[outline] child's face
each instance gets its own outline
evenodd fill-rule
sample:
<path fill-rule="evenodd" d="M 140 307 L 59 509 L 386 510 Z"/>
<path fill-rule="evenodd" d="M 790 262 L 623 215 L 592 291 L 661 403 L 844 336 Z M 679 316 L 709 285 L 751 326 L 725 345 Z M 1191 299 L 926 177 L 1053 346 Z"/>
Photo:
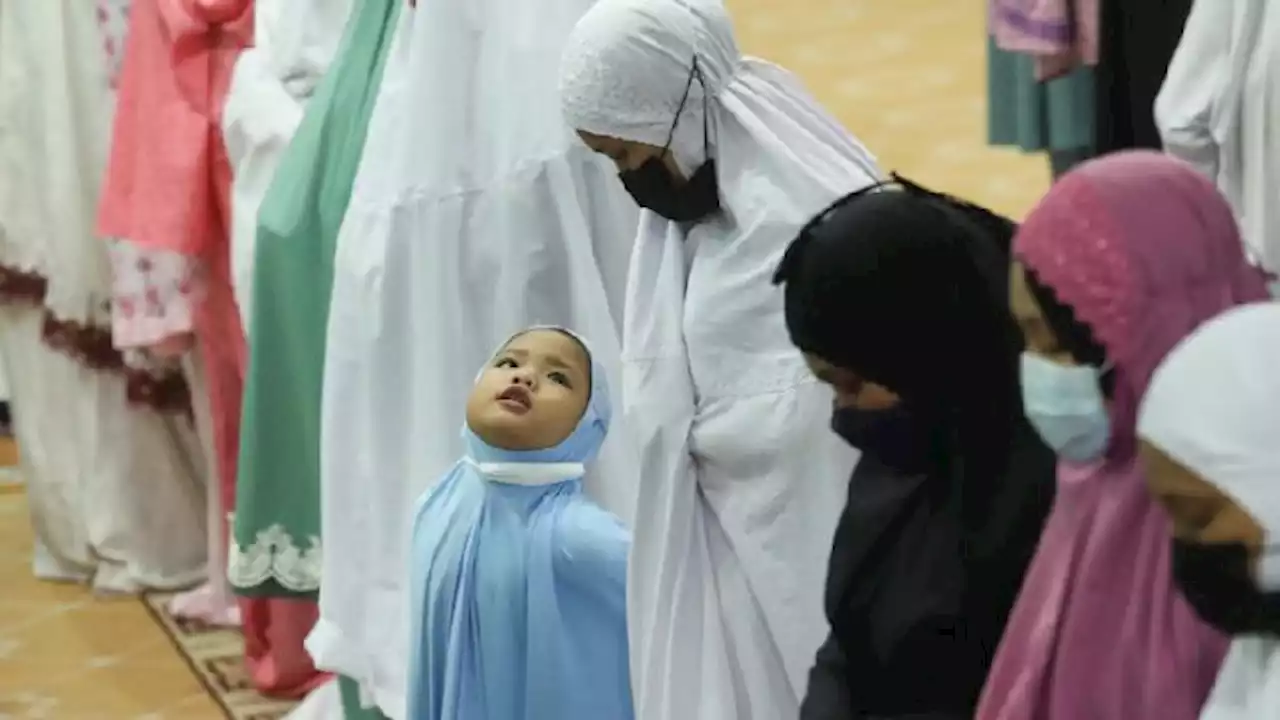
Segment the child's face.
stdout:
<path fill-rule="evenodd" d="M 590 360 L 579 343 L 565 334 L 554 330 L 535 330 L 519 335 L 506 345 L 480 376 L 467 402 L 466 419 L 471 430 L 490 445 L 509 450 L 536 450 L 550 448 L 565 440 L 573 432 L 586 409 L 590 392 Z"/>

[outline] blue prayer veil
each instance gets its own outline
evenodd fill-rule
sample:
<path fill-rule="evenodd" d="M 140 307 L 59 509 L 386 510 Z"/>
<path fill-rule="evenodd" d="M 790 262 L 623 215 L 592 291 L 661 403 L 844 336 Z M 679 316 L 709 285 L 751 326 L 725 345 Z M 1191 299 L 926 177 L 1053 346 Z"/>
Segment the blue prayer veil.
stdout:
<path fill-rule="evenodd" d="M 611 411 L 605 374 L 592 357 L 590 396 L 585 411 L 570 436 L 552 448 L 515 452 L 491 446 L 463 425 L 466 454 L 421 501 L 414 517 L 411 557 L 411 604 L 413 635 L 410 640 L 408 716 L 411 720 L 630 720 L 632 716 L 626 621 L 626 561 L 630 535 L 617 519 L 590 501 L 581 490 L 585 464 L 594 458 L 606 437 Z M 549 329 L 569 334 L 591 352 L 579 336 L 559 327 L 537 327 L 526 330 Z"/>

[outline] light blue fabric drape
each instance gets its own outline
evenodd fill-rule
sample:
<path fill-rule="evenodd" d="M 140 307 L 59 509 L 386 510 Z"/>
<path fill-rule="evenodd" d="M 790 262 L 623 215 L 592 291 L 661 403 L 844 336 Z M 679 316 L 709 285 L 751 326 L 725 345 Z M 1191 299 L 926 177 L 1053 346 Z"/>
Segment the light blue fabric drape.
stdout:
<path fill-rule="evenodd" d="M 630 536 L 619 521 L 582 494 L 582 465 L 593 458 L 604 439 L 611 416 L 605 374 L 593 360 L 590 401 L 572 436 L 557 446 L 542 451 L 504 451 L 463 430 L 468 454 L 423 499 L 414 517 L 412 549 L 412 623 L 408 718 L 412 720 L 628 720 L 633 717 L 629 677 L 626 618 L 626 567 Z M 535 476 L 559 473 L 547 482 L 511 482 L 512 475 Z"/>

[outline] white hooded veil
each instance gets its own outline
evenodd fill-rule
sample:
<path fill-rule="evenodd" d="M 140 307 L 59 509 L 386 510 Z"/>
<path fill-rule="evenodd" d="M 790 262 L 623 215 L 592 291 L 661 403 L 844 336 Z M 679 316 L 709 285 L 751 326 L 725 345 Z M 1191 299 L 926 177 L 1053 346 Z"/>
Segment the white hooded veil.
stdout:
<path fill-rule="evenodd" d="M 1280 435 L 1280 375 L 1275 372 L 1275 361 L 1280 355 L 1280 304 L 1268 302 L 1235 307 L 1199 328 L 1169 354 L 1156 371 L 1141 405 L 1138 429 L 1140 437 L 1232 498 L 1262 526 L 1270 546 L 1280 541 L 1280 453 L 1275 446 Z M 1249 720 L 1274 716 L 1280 706 L 1280 640 L 1268 636 L 1236 636 L 1219 672 L 1217 682 L 1201 713 L 1201 720 Z M 1269 592 L 1280 591 L 1280 576 L 1273 559 L 1259 567 L 1258 579 L 1261 589 Z"/>
<path fill-rule="evenodd" d="M 632 674 L 638 719 L 752 720 L 795 716 L 815 651 L 827 632 L 821 598 L 833 533 L 856 455 L 828 430 L 832 395 L 814 380 L 784 329 L 782 293 L 770 284 L 777 262 L 803 224 L 837 198 L 880 179 L 875 160 L 784 69 L 740 54 L 726 10 L 715 0 L 602 0 L 581 20 L 571 36 L 561 67 L 561 100 L 568 123 L 578 130 L 662 146 L 680 109 L 671 148 L 685 174 L 702 164 L 706 145 L 716 161 L 722 213 L 691 227 L 643 211 L 628 276 L 623 339 L 623 394 L 626 423 L 642 454 L 629 587 Z M 696 58 L 701 81 L 688 82 Z"/>

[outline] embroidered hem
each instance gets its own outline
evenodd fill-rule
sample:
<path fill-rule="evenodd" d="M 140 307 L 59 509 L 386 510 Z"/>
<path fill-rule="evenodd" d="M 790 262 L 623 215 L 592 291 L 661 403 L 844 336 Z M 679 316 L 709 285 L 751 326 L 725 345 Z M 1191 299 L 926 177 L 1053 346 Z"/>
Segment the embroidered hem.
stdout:
<path fill-rule="evenodd" d="M 233 541 L 229 550 L 228 565 L 228 578 L 231 586 L 242 589 L 252 588 L 274 581 L 287 590 L 302 593 L 319 591 L 322 568 L 322 547 L 318 536 L 307 537 L 307 549 L 300 548 L 286 529 L 278 523 L 258 532 L 253 542 L 245 547 Z"/>
<path fill-rule="evenodd" d="M 165 413 L 191 413 L 189 386 L 179 369 L 163 369 L 151 371 L 133 367 L 125 363 L 123 354 L 113 346 L 110 329 L 56 317 L 46 306 L 44 310 L 42 337 L 46 344 L 94 370 L 121 373 L 126 379 L 128 400 L 132 404 L 144 406 Z M 0 264 L 0 302 L 43 305 L 48 285 L 47 279 L 36 272 L 24 271 Z"/>

